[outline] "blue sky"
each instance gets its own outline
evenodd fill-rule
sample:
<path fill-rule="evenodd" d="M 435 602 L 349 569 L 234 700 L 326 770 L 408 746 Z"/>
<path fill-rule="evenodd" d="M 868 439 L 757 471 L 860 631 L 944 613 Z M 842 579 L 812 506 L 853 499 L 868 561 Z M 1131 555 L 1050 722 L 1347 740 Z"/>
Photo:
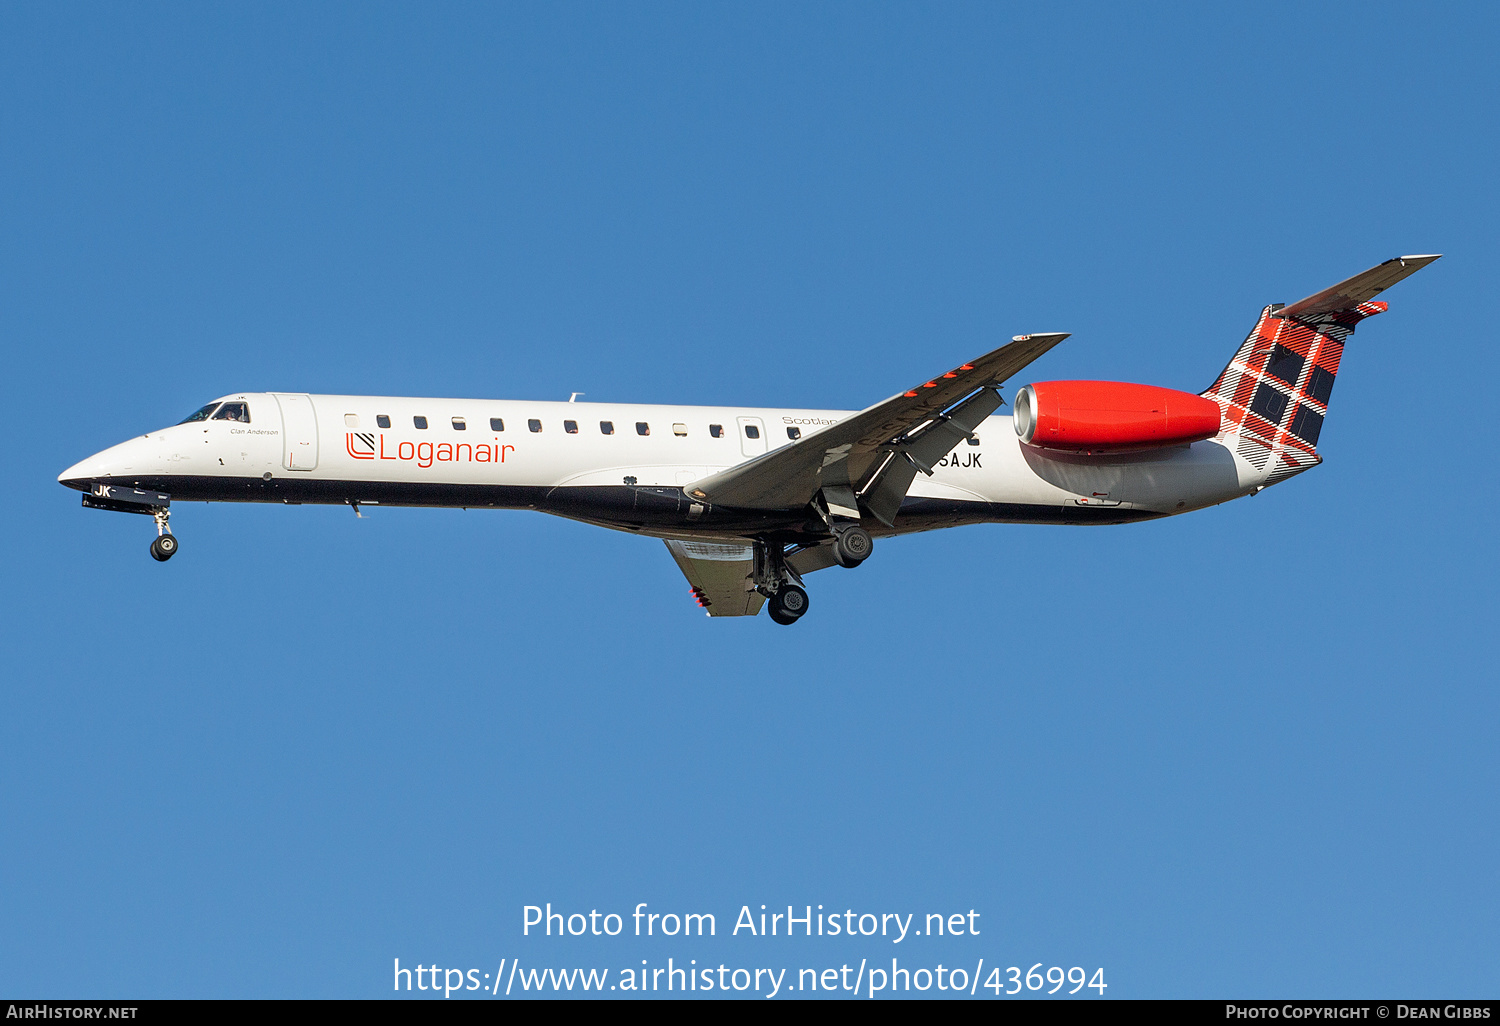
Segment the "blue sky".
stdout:
<path fill-rule="evenodd" d="M 643 961 L 822 967 L 860 960 L 1103 967 L 1111 996 L 1494 996 L 1500 939 L 1491 459 L 1497 148 L 1494 8 L 1484 5 L 1139 5 L 89 5 L 11 4 L 0 10 L 0 398 L 7 413 L 7 587 L 0 591 L 0 991 L 16 996 L 383 996 L 401 964 L 633 967 Z M 981 526 L 885 542 L 864 567 L 812 577 L 813 612 L 795 628 L 703 618 L 661 544 L 527 513 L 183 505 L 174 518 L 183 553 L 156 565 L 146 520 L 85 510 L 54 479 L 67 464 L 235 389 L 857 408 L 1027 330 L 1075 333 L 1034 368 L 1037 379 L 1089 377 L 1206 388 L 1267 302 L 1295 300 L 1389 257 L 1416 251 L 1448 255 L 1389 293 L 1391 312 L 1362 326 L 1346 354 L 1317 469 L 1252 499 L 1161 522 L 1108 529 Z M 981 936 L 888 942 L 724 937 L 742 904 L 908 913 L 980 911 Z M 522 938 L 521 907 L 548 902 L 570 911 L 711 911 L 721 924 L 715 939 Z"/>

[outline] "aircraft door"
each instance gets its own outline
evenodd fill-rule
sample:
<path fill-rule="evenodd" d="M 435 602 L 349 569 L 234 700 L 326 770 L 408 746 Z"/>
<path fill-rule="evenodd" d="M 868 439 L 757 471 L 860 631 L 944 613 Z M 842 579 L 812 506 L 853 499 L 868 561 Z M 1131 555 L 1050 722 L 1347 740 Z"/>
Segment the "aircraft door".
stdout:
<path fill-rule="evenodd" d="M 742 453 L 746 456 L 754 456 L 764 453 L 767 448 L 767 441 L 764 426 L 760 418 L 748 417 L 738 417 L 738 423 Z"/>
<path fill-rule="evenodd" d="M 273 393 L 281 411 L 283 442 L 283 467 L 290 471 L 310 471 L 316 468 L 318 461 L 318 437 L 316 415 L 309 395 Z"/>

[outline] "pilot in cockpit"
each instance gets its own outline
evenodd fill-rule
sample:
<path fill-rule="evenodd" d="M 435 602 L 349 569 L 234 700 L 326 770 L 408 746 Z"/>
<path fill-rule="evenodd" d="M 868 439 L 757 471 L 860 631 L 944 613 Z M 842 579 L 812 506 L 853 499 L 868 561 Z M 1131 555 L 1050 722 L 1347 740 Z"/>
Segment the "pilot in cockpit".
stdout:
<path fill-rule="evenodd" d="M 247 404 L 242 402 L 231 402 L 223 405 L 213 417 L 214 420 L 225 420 L 246 423 L 250 422 Z"/>

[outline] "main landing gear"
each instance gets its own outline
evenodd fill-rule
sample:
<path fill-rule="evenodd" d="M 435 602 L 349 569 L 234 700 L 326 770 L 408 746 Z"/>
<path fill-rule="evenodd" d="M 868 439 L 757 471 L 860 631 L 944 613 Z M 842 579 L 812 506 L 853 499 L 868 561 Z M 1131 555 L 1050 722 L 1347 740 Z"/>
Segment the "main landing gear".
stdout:
<path fill-rule="evenodd" d="M 873 549 L 873 538 L 867 530 L 858 526 L 850 526 L 836 533 L 834 544 L 835 556 L 840 566 L 853 569 L 869 557 Z"/>
<path fill-rule="evenodd" d="M 802 587 L 791 584 L 785 584 L 770 598 L 768 614 L 773 621 L 782 625 L 792 625 L 807 611 L 809 600 L 807 593 Z"/>
<path fill-rule="evenodd" d="M 867 530 L 860 526 L 860 512 L 857 498 L 850 486 L 830 484 L 824 487 L 819 496 L 811 505 L 812 510 L 820 517 L 833 537 L 833 555 L 837 563 L 844 568 L 855 568 L 871 555 L 873 548 L 873 538 Z"/>
<path fill-rule="evenodd" d="M 150 549 L 151 557 L 160 562 L 164 562 L 171 558 L 178 550 L 179 545 L 177 540 L 170 530 L 169 521 L 170 513 L 168 509 L 161 507 L 153 508 L 152 514 L 158 528 L 158 537 L 151 542 Z"/>
<path fill-rule="evenodd" d="M 768 614 L 776 624 L 791 625 L 807 613 L 809 598 L 798 571 L 788 564 L 784 545 L 761 538 L 754 543 L 753 587 L 768 600 Z M 832 546 L 832 561 L 846 568 L 856 567 L 872 554 L 873 538 L 867 530 L 857 524 L 825 517 L 834 535 Z M 829 566 L 827 549 L 819 545 L 825 556 L 812 567 Z"/>
<path fill-rule="evenodd" d="M 787 625 L 794 623 L 808 611 L 809 600 L 806 590 L 802 587 L 800 575 L 786 563 L 784 545 L 760 540 L 754 544 L 753 582 L 756 590 L 768 598 L 769 617 L 778 624 Z"/>

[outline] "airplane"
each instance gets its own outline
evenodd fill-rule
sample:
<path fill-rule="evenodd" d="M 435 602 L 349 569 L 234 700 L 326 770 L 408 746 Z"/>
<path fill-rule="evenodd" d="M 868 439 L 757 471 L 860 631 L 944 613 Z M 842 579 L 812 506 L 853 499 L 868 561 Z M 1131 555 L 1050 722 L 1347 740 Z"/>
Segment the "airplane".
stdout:
<path fill-rule="evenodd" d="M 858 566 L 871 556 L 875 539 L 975 523 L 1117 524 L 1176 515 L 1256 493 L 1320 464 L 1317 442 L 1346 340 L 1360 321 L 1388 309 L 1375 295 L 1436 260 L 1439 254 L 1397 257 L 1296 303 L 1268 305 L 1215 383 L 1199 395 L 1145 384 L 1076 380 L 1033 382 L 1014 393 L 1012 415 L 998 415 L 1005 383 L 1069 336 L 1065 333 L 1028 333 L 861 411 L 584 403 L 388 397 L 259 392 L 223 395 L 180 422 L 105 449 L 60 473 L 59 483 L 82 492 L 83 507 L 152 516 L 157 528 L 150 555 L 165 563 L 180 547 L 169 523 L 171 501 L 252 502 L 392 506 L 530 509 L 662 540 L 709 617 L 755 616 L 765 604 L 777 624 L 796 623 L 810 608 L 804 577 L 822 568 Z"/>

